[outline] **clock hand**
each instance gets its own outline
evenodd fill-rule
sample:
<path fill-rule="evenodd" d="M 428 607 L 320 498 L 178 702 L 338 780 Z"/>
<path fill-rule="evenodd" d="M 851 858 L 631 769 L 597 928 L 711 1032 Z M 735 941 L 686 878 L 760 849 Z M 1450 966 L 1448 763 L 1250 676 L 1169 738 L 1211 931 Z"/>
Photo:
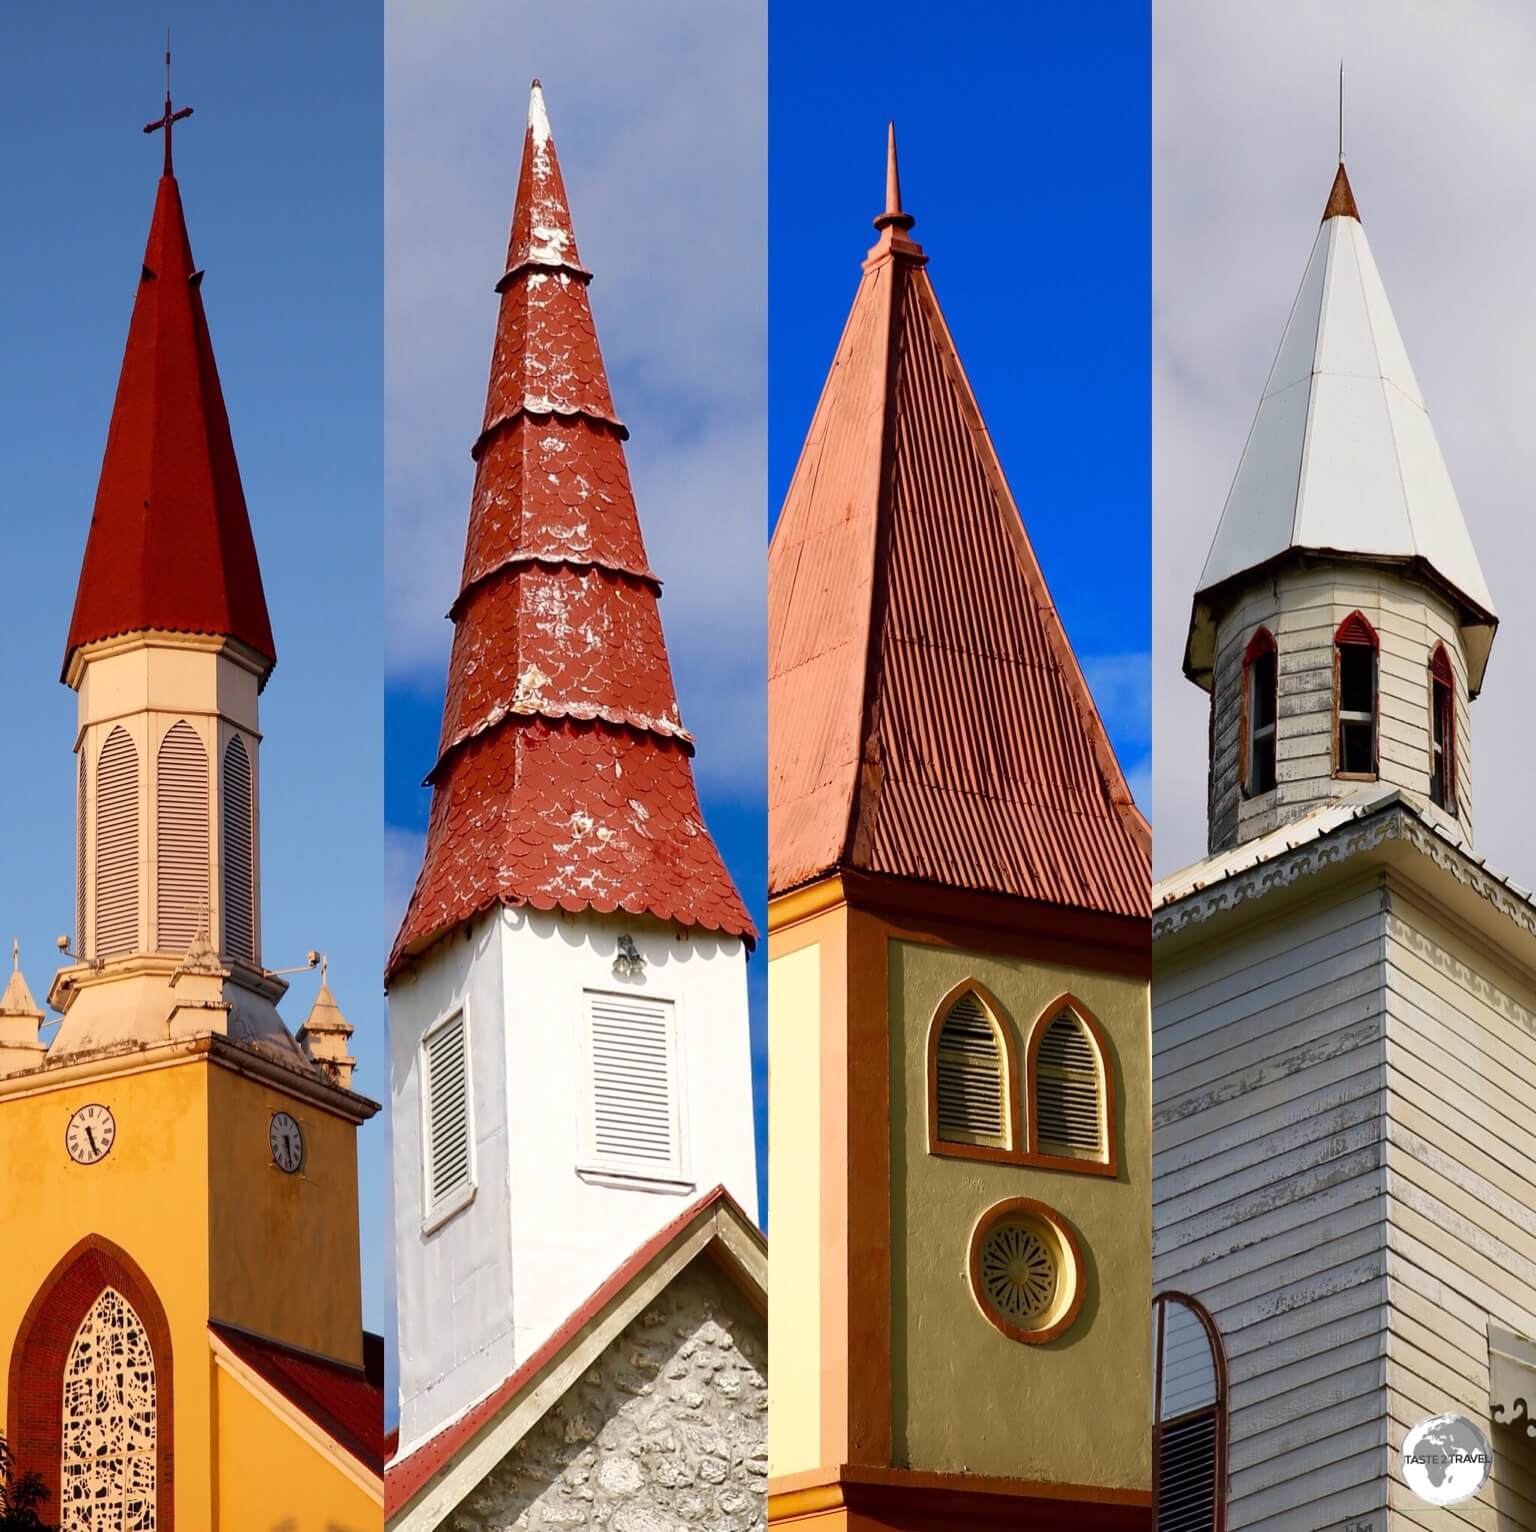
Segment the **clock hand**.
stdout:
<path fill-rule="evenodd" d="M 94 1133 L 90 1125 L 86 1123 L 85 1132 L 93 1155 L 98 1151 Z"/>

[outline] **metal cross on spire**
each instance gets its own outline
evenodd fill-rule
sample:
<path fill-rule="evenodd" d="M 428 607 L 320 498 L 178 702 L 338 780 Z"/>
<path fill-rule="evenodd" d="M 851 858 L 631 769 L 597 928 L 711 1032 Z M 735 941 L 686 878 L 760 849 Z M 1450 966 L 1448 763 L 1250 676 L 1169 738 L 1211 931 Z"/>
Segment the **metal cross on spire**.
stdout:
<path fill-rule="evenodd" d="M 163 174 L 169 176 L 173 173 L 172 150 L 172 127 L 175 122 L 191 116 L 193 108 L 186 107 L 173 111 L 171 99 L 171 66 L 170 33 L 168 27 L 165 53 L 166 93 L 162 117 L 145 124 L 143 131 L 147 134 L 163 129 L 165 134 L 164 145 L 164 163 Z"/>

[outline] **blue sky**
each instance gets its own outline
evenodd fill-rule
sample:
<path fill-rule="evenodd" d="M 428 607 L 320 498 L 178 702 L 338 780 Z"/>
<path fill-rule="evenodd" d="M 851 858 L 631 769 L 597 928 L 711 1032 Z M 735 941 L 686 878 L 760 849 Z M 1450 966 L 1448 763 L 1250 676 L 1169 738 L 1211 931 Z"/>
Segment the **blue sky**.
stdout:
<path fill-rule="evenodd" d="M 904 202 L 930 260 L 929 273 L 1056 602 L 1142 810 L 1150 814 L 1149 589 L 1149 22 L 1146 5 L 996 7 L 944 16 L 906 0 L 879 9 L 772 0 L 769 47 L 769 503 L 776 515 L 843 323 L 883 199 L 885 121 L 896 120 Z"/>
<path fill-rule="evenodd" d="M 261 701 L 265 961 L 274 967 L 299 963 L 310 946 L 328 950 L 333 991 L 356 1030 L 357 1088 L 377 1098 L 387 1094 L 381 983 L 381 205 L 381 22 L 377 0 L 335 0 L 321 8 L 280 0 L 252 9 L 161 0 L 156 6 L 92 3 L 10 8 L 0 70 L 9 123 L 1 155 L 10 235 L 0 246 L 0 350 L 9 377 L 0 424 L 0 512 L 5 624 L 0 649 L 0 936 L 20 938 L 25 973 L 40 998 L 55 966 L 54 937 L 72 926 L 74 696 L 57 677 L 161 161 L 160 140 L 140 131 L 162 109 L 164 25 L 173 25 L 176 94 L 195 114 L 176 128 L 176 164 L 259 554 L 280 661 Z M 359 1133 L 366 1324 L 386 1325 L 387 1154 L 379 1120 Z M 291 1028 L 305 1017 L 318 980 L 299 974 L 282 1009 Z"/>

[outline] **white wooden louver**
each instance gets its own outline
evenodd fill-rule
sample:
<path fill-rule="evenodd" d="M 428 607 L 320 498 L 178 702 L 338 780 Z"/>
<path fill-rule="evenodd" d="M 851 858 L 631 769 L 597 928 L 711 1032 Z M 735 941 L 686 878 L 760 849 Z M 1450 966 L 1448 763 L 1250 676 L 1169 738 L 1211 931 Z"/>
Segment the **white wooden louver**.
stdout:
<path fill-rule="evenodd" d="M 1104 1136 L 1101 1078 L 1096 1050 L 1080 1020 L 1069 1011 L 1062 1012 L 1048 1025 L 1036 1051 L 1034 1089 L 1035 1136 L 1037 1148 L 1042 1152 L 1075 1157 L 1102 1157 Z"/>
<path fill-rule="evenodd" d="M 209 847 L 209 791 L 207 754 L 194 729 L 181 719 L 164 735 L 156 759 L 156 938 L 159 951 L 182 953 L 189 948 L 201 928 L 208 910 L 210 886 Z"/>
<path fill-rule="evenodd" d="M 942 1023 L 936 1045 L 935 1068 L 938 1138 L 943 1141 L 1005 1147 L 1008 1119 L 1005 1108 L 1006 1084 L 1000 1037 L 990 1016 L 975 993 L 967 991 L 953 1003 Z"/>
<path fill-rule="evenodd" d="M 589 1152 L 596 1165 L 660 1177 L 681 1175 L 678 1106 L 675 1087 L 673 1006 L 670 1002 L 640 997 L 592 993 L 588 995 Z"/>
<path fill-rule="evenodd" d="M 139 844 L 138 761 L 135 746 L 127 731 L 119 726 L 111 729 L 97 760 L 94 954 L 103 957 L 134 951 L 139 940 Z"/>
<path fill-rule="evenodd" d="M 77 845 L 75 928 L 74 951 L 82 955 L 86 952 L 87 870 L 87 841 L 88 827 L 87 804 L 87 783 L 88 779 L 86 755 L 82 748 L 78 756 L 77 787 L 77 816 L 76 823 Z"/>
<path fill-rule="evenodd" d="M 431 1031 L 423 1045 L 425 1082 L 427 1187 L 429 1207 L 436 1206 L 470 1184 L 472 1176 L 471 1160 L 470 1089 L 467 1041 L 462 1011 Z"/>
<path fill-rule="evenodd" d="M 1211 1410 L 1159 1428 L 1156 1526 L 1159 1532 L 1212 1532 L 1216 1525 L 1216 1484 L 1217 1416 Z"/>
<path fill-rule="evenodd" d="M 254 811 L 251 766 L 243 741 L 238 736 L 231 739 L 224 752 L 222 768 L 223 811 L 221 844 L 222 878 L 223 949 L 229 954 L 253 963 L 255 959 L 254 904 Z"/>

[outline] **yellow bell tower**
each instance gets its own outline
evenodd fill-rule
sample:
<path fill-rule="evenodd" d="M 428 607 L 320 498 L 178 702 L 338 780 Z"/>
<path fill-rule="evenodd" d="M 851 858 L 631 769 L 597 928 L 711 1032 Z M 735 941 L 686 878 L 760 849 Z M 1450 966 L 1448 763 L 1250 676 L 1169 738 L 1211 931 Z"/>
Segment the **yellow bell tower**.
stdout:
<path fill-rule="evenodd" d="M 378 1107 L 351 1090 L 346 1024 L 326 986 L 297 1042 L 277 1012 L 287 985 L 263 966 L 260 929 L 259 694 L 276 661 L 264 594 L 171 159 L 172 107 L 159 119 L 164 158 L 66 649 L 64 680 L 78 693 L 76 903 L 73 945 L 48 994 L 61 1019 L 45 1048 L 42 1017 L 16 964 L 0 1002 L 0 1159 L 15 1172 L 0 1180 L 0 1226 L 12 1233 L 0 1275 L 0 1414 L 19 1469 L 39 1473 L 50 1494 L 43 1515 L 64 1529 L 371 1528 L 381 1525 L 382 1350 L 362 1333 L 355 1131 Z"/>
<path fill-rule="evenodd" d="M 901 196 L 891 136 L 885 209 L 775 531 L 768 560 L 770 1192 L 769 1522 L 864 1532 L 972 1527 L 1144 1529 L 1151 1526 L 1150 1334 L 1149 841 L 1054 608 L 952 342 Z"/>

